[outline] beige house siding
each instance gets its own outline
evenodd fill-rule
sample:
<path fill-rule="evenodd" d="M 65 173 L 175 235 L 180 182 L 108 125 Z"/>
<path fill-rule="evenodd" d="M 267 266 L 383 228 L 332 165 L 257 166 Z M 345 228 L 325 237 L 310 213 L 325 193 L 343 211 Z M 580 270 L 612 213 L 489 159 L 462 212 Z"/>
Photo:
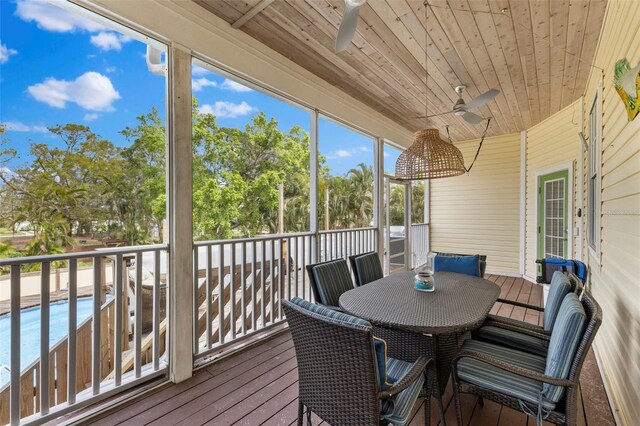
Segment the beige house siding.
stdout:
<path fill-rule="evenodd" d="M 569 185 L 571 193 L 573 208 L 569 215 L 569 233 L 573 234 L 574 221 L 576 208 L 575 178 L 576 174 L 575 166 L 579 150 L 579 136 L 580 104 L 576 101 L 557 113 L 531 128 L 527 132 L 526 155 L 526 201 L 525 276 L 534 280 L 537 274 L 537 270 L 535 260 L 539 257 L 537 252 L 538 226 L 537 202 L 538 192 L 538 175 L 562 169 L 566 164 L 570 170 L 570 179 L 573 178 Z M 570 253 L 567 257 L 572 258 L 576 239 L 574 235 L 573 241 L 569 248 Z"/>
<path fill-rule="evenodd" d="M 583 107 L 584 114 L 583 131 L 588 139 L 588 115 L 597 90 L 602 89 L 601 193 L 600 238 L 600 254 L 588 248 L 586 237 L 583 241 L 583 257 L 590 266 L 592 292 L 604 310 L 603 324 L 596 338 L 596 348 L 604 378 L 620 424 L 631 425 L 637 424 L 640 418 L 640 163 L 640 116 L 628 123 L 626 111 L 613 85 L 614 65 L 617 60 L 626 57 L 634 66 L 640 62 L 640 1 L 609 0 L 604 23 L 594 64 L 602 70 L 593 67 L 585 93 Z M 584 193 L 583 201 L 586 208 L 587 174 L 588 158 L 585 150 L 583 179 Z M 586 231 L 586 216 L 583 225 Z"/>
<path fill-rule="evenodd" d="M 477 162 L 469 174 L 453 178 L 431 180 L 430 186 L 430 216 L 431 250 L 475 254 L 486 254 L 488 258 L 487 271 L 508 274 L 519 274 L 520 172 L 520 133 L 486 138 Z M 479 139 L 456 143 L 462 152 L 469 167 L 478 147 Z"/>

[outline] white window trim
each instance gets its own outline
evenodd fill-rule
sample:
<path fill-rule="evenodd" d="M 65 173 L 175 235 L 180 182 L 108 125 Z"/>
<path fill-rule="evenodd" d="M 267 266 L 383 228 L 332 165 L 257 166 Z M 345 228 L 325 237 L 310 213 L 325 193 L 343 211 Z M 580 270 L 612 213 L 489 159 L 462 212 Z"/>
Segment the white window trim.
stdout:
<path fill-rule="evenodd" d="M 588 139 L 589 148 L 587 152 L 586 182 L 587 190 L 586 198 L 587 202 L 587 221 L 586 244 L 588 248 L 589 255 L 595 260 L 597 265 L 600 266 L 601 260 L 601 247 L 600 243 L 601 229 L 601 203 L 602 163 L 601 159 L 602 143 L 602 85 L 599 84 L 589 108 L 587 126 L 589 132 Z M 589 203 L 589 196 L 591 176 L 592 146 L 597 140 L 596 154 L 596 175 L 594 197 L 593 201 L 595 214 L 591 215 L 591 207 Z M 591 112 L 595 106 L 598 133 L 596 139 L 591 133 Z M 594 226 L 593 245 L 590 239 L 590 221 L 594 220 Z"/>

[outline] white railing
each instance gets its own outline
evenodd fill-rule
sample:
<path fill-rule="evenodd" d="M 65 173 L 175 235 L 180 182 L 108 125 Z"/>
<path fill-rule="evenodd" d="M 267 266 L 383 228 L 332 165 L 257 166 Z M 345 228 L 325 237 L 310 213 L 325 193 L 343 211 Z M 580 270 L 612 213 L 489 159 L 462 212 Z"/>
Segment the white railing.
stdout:
<path fill-rule="evenodd" d="M 347 257 L 351 255 L 376 250 L 376 228 L 360 228 L 312 233 L 299 233 L 275 235 L 238 239 L 194 242 L 194 319 L 193 323 L 194 341 L 194 354 L 196 359 L 204 358 L 243 337 L 280 323 L 285 319 L 280 300 L 298 297 L 314 301 L 305 266 L 320 261 Z"/>
<path fill-rule="evenodd" d="M 100 250 L 96 251 L 0 260 L 0 267 L 11 269 L 8 279 L 0 276 L 0 285 L 10 285 L 10 381 L 0 389 L 0 424 L 16 425 L 23 421 L 43 421 L 80 407 L 151 378 L 164 375 L 166 370 L 163 356 L 166 346 L 166 269 L 168 252 L 165 244 Z M 39 305 L 40 315 L 39 356 L 25 368 L 21 368 L 22 350 L 22 317 L 28 314 L 21 311 L 23 302 Z M 65 301 L 68 305 L 67 311 L 68 327 L 61 340 L 51 347 L 50 329 L 59 325 L 51 323 L 50 315 L 52 299 Z M 39 296 L 21 298 L 21 284 L 28 279 L 22 270 L 35 265 L 40 268 Z M 68 282 L 64 291 L 51 292 L 51 266 L 68 268 Z M 91 298 L 91 311 L 87 319 L 78 324 L 78 309 L 79 293 Z"/>
<path fill-rule="evenodd" d="M 422 265 L 426 262 L 427 255 L 429 251 L 429 224 L 415 224 L 411 226 L 410 242 L 412 255 L 411 258 L 412 263 L 411 266 L 413 268 Z"/>

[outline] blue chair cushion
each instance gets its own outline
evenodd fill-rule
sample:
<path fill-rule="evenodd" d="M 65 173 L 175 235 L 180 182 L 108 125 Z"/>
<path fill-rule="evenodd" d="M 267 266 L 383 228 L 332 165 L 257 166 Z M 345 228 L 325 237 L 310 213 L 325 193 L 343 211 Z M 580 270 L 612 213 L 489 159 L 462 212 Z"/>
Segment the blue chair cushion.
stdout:
<path fill-rule="evenodd" d="M 377 368 L 378 372 L 379 384 L 381 390 L 386 390 L 393 384 L 388 381 L 387 362 L 388 362 L 387 353 L 387 344 L 385 340 L 375 337 L 374 336 L 373 340 L 376 357 Z"/>
<path fill-rule="evenodd" d="M 436 272 L 441 271 L 446 271 L 459 273 L 474 276 L 480 276 L 480 268 L 479 255 L 467 256 L 448 256 L 436 255 L 434 262 L 434 269 Z"/>
<path fill-rule="evenodd" d="M 554 378 L 565 379 L 568 377 L 569 371 L 578 347 L 582 339 L 584 333 L 586 322 L 586 315 L 582 305 L 575 293 L 569 293 L 564 299 L 560 307 L 550 339 L 546 362 L 545 374 Z M 565 388 L 561 386 L 557 386 L 548 384 L 544 384 L 543 392 L 548 399 L 555 402 L 559 401 L 564 393 Z"/>
<path fill-rule="evenodd" d="M 457 365 L 457 375 L 462 379 L 477 386 L 519 399 L 537 406 L 543 386 L 542 382 L 526 378 L 471 358 L 461 358 Z M 466 340 L 460 351 L 477 352 L 491 356 L 515 366 L 532 370 L 543 374 L 545 370 L 545 361 L 544 357 L 486 342 L 474 340 Z M 555 402 L 542 397 L 542 406 L 546 411 L 555 408 Z"/>
<path fill-rule="evenodd" d="M 346 260 L 342 259 L 332 261 L 323 263 L 314 266 L 312 270 L 320 298 L 320 303 L 331 306 L 339 306 L 339 297 L 345 292 L 354 288 L 353 284 Z"/>
<path fill-rule="evenodd" d="M 354 325 L 366 327 L 371 327 L 371 324 L 367 321 L 357 317 L 334 310 L 318 305 L 297 297 L 294 297 L 291 302 L 311 312 L 340 321 Z"/>
<path fill-rule="evenodd" d="M 516 331 L 494 326 L 483 326 L 476 331 L 478 339 L 487 341 L 542 356 L 547 356 L 548 345 L 547 341 L 527 334 Z"/>
<path fill-rule="evenodd" d="M 543 324 L 544 330 L 548 331 L 552 330 L 561 304 L 565 296 L 571 291 L 572 287 L 571 281 L 567 275 L 560 271 L 556 271 L 552 277 L 547 300 L 544 311 L 544 315 Z"/>
<path fill-rule="evenodd" d="M 361 286 L 381 278 L 383 277 L 382 267 L 377 253 L 373 252 L 356 257 L 354 261 L 357 272 L 358 286 Z"/>
<path fill-rule="evenodd" d="M 392 424 L 401 426 L 409 424 L 411 419 L 412 410 L 424 385 L 424 375 L 419 375 L 421 376 L 406 389 L 393 396 L 382 401 L 381 419 Z M 392 358 L 388 358 L 387 363 L 387 373 L 389 382 L 393 383 L 399 380 L 403 375 L 407 373 L 412 366 L 412 363 Z"/>

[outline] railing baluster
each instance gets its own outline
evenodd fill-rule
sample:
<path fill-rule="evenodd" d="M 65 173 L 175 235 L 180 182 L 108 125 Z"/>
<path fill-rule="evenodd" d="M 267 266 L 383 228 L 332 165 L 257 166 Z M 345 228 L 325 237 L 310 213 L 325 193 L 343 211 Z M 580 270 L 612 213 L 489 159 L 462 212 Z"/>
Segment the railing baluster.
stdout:
<path fill-rule="evenodd" d="M 135 377 L 138 378 L 141 376 L 142 352 L 141 354 L 142 331 L 142 273 L 142 268 L 143 264 L 142 253 L 136 253 L 136 264 L 135 287 L 135 322 L 134 361 Z"/>
<path fill-rule="evenodd" d="M 193 332 L 193 350 L 194 354 L 198 354 L 200 352 L 199 347 L 199 335 L 198 331 L 199 317 L 199 305 L 198 301 L 199 291 L 199 263 L 198 265 L 199 257 L 199 247 L 194 247 L 193 252 L 193 311 L 193 326 L 192 324 Z M 205 289 L 206 291 L 206 284 Z"/>
<path fill-rule="evenodd" d="M 294 266 L 295 272 L 295 297 L 298 297 L 299 287 L 299 253 L 300 255 L 299 246 L 299 237 L 296 236 L 294 239 L 295 243 L 295 251 L 292 253 L 295 253 L 295 262 Z M 303 268 L 303 274 L 305 273 Z"/>
<path fill-rule="evenodd" d="M 262 254 L 261 275 L 261 326 L 266 326 L 265 311 L 265 299 L 266 293 L 265 289 L 266 281 L 266 257 L 265 240 L 262 240 L 261 245 Z"/>
<path fill-rule="evenodd" d="M 67 355 L 68 359 L 67 366 L 67 391 L 68 393 L 67 400 L 70 405 L 75 403 L 77 390 L 76 381 L 77 362 L 76 360 L 77 350 L 76 343 L 77 321 L 77 259 L 69 259 L 69 271 L 68 298 L 69 302 L 68 321 L 68 348 Z"/>
<path fill-rule="evenodd" d="M 160 323 L 160 251 L 157 250 L 153 252 L 154 254 L 154 277 L 153 300 L 153 351 L 153 369 L 158 371 L 159 367 L 160 346 L 159 348 L 160 338 L 160 329 L 159 331 Z"/>
<path fill-rule="evenodd" d="M 11 370 L 10 375 L 10 425 L 18 425 L 20 422 L 21 382 L 20 384 L 21 373 L 20 360 L 21 356 L 20 352 L 21 346 L 20 326 L 21 316 L 21 304 L 20 281 L 21 277 L 20 272 L 21 265 L 11 265 L 10 275 L 11 295 L 10 303 L 11 307 L 11 361 L 10 366 Z"/>
<path fill-rule="evenodd" d="M 209 350 L 212 346 L 212 328 L 213 324 L 212 311 L 213 273 L 212 266 L 212 246 L 208 245 L 206 249 L 207 256 L 206 263 L 206 271 L 205 275 L 206 279 L 205 287 L 206 293 L 206 345 Z M 221 274 L 220 268 L 218 268 L 218 274 Z M 220 290 L 218 294 L 220 299 Z"/>
<path fill-rule="evenodd" d="M 284 270 L 283 243 L 283 239 L 279 237 L 277 246 L 279 254 L 278 259 L 278 290 L 277 295 L 278 313 L 277 318 L 280 319 L 282 318 L 282 305 L 281 305 L 284 292 L 284 281 L 285 277 L 284 274 Z"/>
<path fill-rule="evenodd" d="M 114 325 L 115 329 L 114 336 L 114 370 L 115 386 L 119 386 L 121 384 L 122 372 L 122 349 L 123 327 L 123 285 L 124 263 L 123 255 L 117 253 L 115 263 L 115 272 L 114 276 L 115 288 L 115 314 Z"/>
<path fill-rule="evenodd" d="M 273 323 L 275 320 L 274 309 L 275 311 L 275 299 L 276 295 L 274 289 L 275 284 L 276 286 L 275 273 L 275 264 L 276 260 L 275 251 L 275 243 L 274 239 L 270 239 L 270 262 L 269 293 L 270 297 L 269 310 L 269 322 Z"/>
<path fill-rule="evenodd" d="M 302 259 L 302 285 L 303 283 L 302 290 L 302 299 L 306 299 L 306 274 L 307 276 L 306 269 L 306 250 L 307 242 L 306 244 L 307 237 L 303 235 L 302 240 L 303 238 Z"/>
<path fill-rule="evenodd" d="M 287 237 L 287 241 L 285 257 L 286 266 L 287 280 L 287 299 L 290 300 L 291 298 L 291 262 L 289 261 L 292 248 L 291 237 Z"/>
<path fill-rule="evenodd" d="M 235 281 L 236 274 L 235 251 L 235 243 L 231 242 L 230 274 L 230 314 L 230 322 L 231 340 L 235 339 L 236 335 L 236 324 L 235 305 L 236 303 L 235 298 L 236 294 Z"/>
<path fill-rule="evenodd" d="M 251 313 L 252 325 L 252 329 L 254 332 L 257 328 L 257 320 L 256 311 L 257 307 L 256 298 L 257 291 L 256 284 L 257 277 L 258 277 L 256 269 L 256 260 L 257 256 L 256 253 L 256 249 L 257 245 L 255 239 L 252 243 L 252 279 L 251 283 L 252 305 Z"/>
<path fill-rule="evenodd" d="M 101 373 L 101 354 L 100 350 L 101 342 L 101 281 L 102 276 L 101 271 L 101 266 L 102 260 L 100 256 L 94 256 L 93 261 L 93 306 L 92 329 L 92 389 L 93 395 L 98 395 L 100 391 Z"/>
<path fill-rule="evenodd" d="M 224 253 L 225 247 L 224 243 L 219 245 L 219 272 L 218 276 L 219 304 L 218 314 L 219 322 L 219 343 L 222 344 L 224 343 L 225 334 L 224 319 L 224 306 L 225 308 L 224 285 L 225 272 L 224 263 Z"/>
<path fill-rule="evenodd" d="M 246 329 L 247 316 L 246 305 L 246 242 L 243 241 L 241 248 L 241 265 L 240 269 L 241 277 L 241 304 L 242 302 L 241 311 L 242 320 L 241 323 L 241 329 L 242 335 L 246 335 L 247 330 Z"/>
<path fill-rule="evenodd" d="M 49 392 L 50 388 L 49 383 L 49 370 L 50 366 L 49 347 L 50 306 L 50 262 L 41 262 L 41 277 L 40 300 L 40 367 L 39 382 L 40 412 L 42 416 L 48 414 L 50 405 Z"/>

